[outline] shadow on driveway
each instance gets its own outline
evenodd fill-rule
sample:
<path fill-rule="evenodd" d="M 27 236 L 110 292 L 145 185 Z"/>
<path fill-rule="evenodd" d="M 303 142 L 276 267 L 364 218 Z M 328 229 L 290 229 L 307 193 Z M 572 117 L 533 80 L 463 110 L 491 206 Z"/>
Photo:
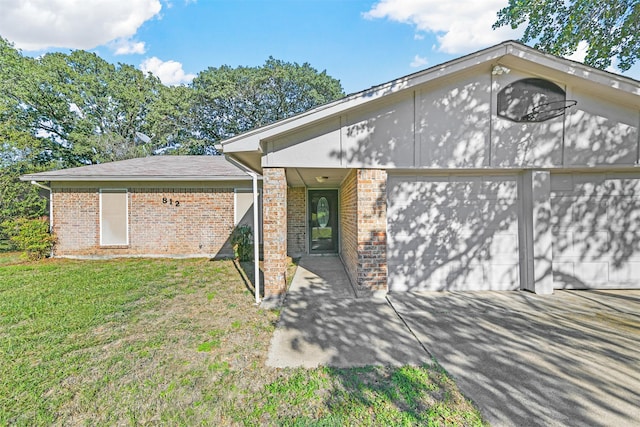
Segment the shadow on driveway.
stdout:
<path fill-rule="evenodd" d="M 284 303 L 283 310 L 271 343 L 267 361 L 269 367 L 307 367 L 328 366 L 344 368 L 372 365 L 416 365 L 431 363 L 431 357 L 395 312 L 387 300 L 383 298 L 357 298 L 338 257 L 308 257 L 301 260 Z"/>
<path fill-rule="evenodd" d="M 553 296 L 541 296 L 524 292 L 501 292 L 388 294 L 392 305 L 428 350 L 455 379 L 462 392 L 477 404 L 483 414 L 492 425 L 599 426 L 637 426 L 640 417 L 640 291 L 557 291 Z"/>

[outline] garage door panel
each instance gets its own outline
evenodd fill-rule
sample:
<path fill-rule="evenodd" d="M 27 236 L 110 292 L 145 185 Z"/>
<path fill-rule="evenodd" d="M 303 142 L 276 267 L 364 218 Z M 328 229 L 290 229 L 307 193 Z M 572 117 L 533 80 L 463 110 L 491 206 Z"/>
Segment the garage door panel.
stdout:
<path fill-rule="evenodd" d="M 640 276 L 640 260 L 628 262 L 617 268 L 611 265 L 610 277 L 612 282 L 621 284 L 626 285 L 631 285 L 635 284 Z"/>
<path fill-rule="evenodd" d="M 640 259 L 640 179 L 637 174 L 621 173 L 594 173 L 590 174 L 558 174 L 552 177 L 552 198 L 553 268 L 554 288 L 640 288 L 640 269 L 637 264 Z"/>
<path fill-rule="evenodd" d="M 510 289 L 519 288 L 518 245 L 517 182 L 515 177 L 507 176 L 494 177 L 478 176 L 432 177 L 420 176 L 415 178 L 410 177 L 394 178 L 389 180 L 388 192 L 395 195 L 388 198 L 388 241 L 389 286 L 391 291 L 422 290 L 461 290 Z M 396 194 L 405 191 L 414 191 L 420 195 L 413 197 Z"/>
<path fill-rule="evenodd" d="M 609 257 L 609 251 L 610 247 L 609 242 L 609 232 L 605 231 L 594 231 L 588 230 L 577 229 L 573 230 L 563 230 L 555 231 L 552 247 L 554 258 L 559 259 L 563 257 L 579 257 L 584 260 L 591 261 Z"/>
<path fill-rule="evenodd" d="M 519 289 L 519 266 L 518 262 L 513 262 L 508 264 L 500 264 L 494 263 L 490 265 L 489 273 L 487 279 L 487 283 L 491 285 L 491 290 L 515 290 Z"/>

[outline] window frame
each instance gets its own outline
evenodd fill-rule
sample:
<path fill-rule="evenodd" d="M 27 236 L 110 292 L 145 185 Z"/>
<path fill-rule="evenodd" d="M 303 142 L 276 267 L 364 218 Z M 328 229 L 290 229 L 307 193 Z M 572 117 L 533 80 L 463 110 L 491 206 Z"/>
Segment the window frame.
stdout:
<path fill-rule="evenodd" d="M 101 247 L 114 247 L 129 246 L 129 192 L 127 188 L 100 188 L 99 191 L 99 243 Z M 125 243 L 105 243 L 103 233 L 103 194 L 125 194 Z"/>

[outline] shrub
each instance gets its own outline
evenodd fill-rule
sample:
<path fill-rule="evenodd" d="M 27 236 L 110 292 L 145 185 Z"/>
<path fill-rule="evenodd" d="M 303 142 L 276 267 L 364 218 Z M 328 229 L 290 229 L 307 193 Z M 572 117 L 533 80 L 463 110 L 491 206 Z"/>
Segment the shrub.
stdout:
<path fill-rule="evenodd" d="M 19 250 L 23 251 L 25 256 L 32 260 L 38 260 L 44 258 L 50 254 L 56 239 L 54 235 L 50 233 L 48 220 L 42 219 L 32 219 L 21 218 L 13 220 L 6 221 L 1 225 L 5 232 L 9 237 L 11 242 L 14 243 Z"/>
<path fill-rule="evenodd" d="M 241 225 L 235 229 L 231 237 L 231 242 L 233 246 L 235 257 L 240 261 L 251 261 L 253 258 L 253 235 L 251 227 L 247 225 Z"/>

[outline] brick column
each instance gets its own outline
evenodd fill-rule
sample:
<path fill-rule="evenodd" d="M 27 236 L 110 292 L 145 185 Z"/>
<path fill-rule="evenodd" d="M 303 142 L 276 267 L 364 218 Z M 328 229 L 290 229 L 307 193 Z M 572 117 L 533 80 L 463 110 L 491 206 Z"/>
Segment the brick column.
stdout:
<path fill-rule="evenodd" d="M 263 168 L 263 218 L 264 280 L 265 296 L 279 295 L 285 292 L 286 288 L 287 226 L 287 182 L 284 168 Z"/>
<path fill-rule="evenodd" d="M 357 278 L 357 286 L 372 291 L 387 291 L 386 231 L 386 222 L 387 218 L 386 209 L 386 189 L 387 175 L 386 170 L 366 169 L 361 169 L 356 172 L 357 221 L 357 249 L 358 253 Z"/>

